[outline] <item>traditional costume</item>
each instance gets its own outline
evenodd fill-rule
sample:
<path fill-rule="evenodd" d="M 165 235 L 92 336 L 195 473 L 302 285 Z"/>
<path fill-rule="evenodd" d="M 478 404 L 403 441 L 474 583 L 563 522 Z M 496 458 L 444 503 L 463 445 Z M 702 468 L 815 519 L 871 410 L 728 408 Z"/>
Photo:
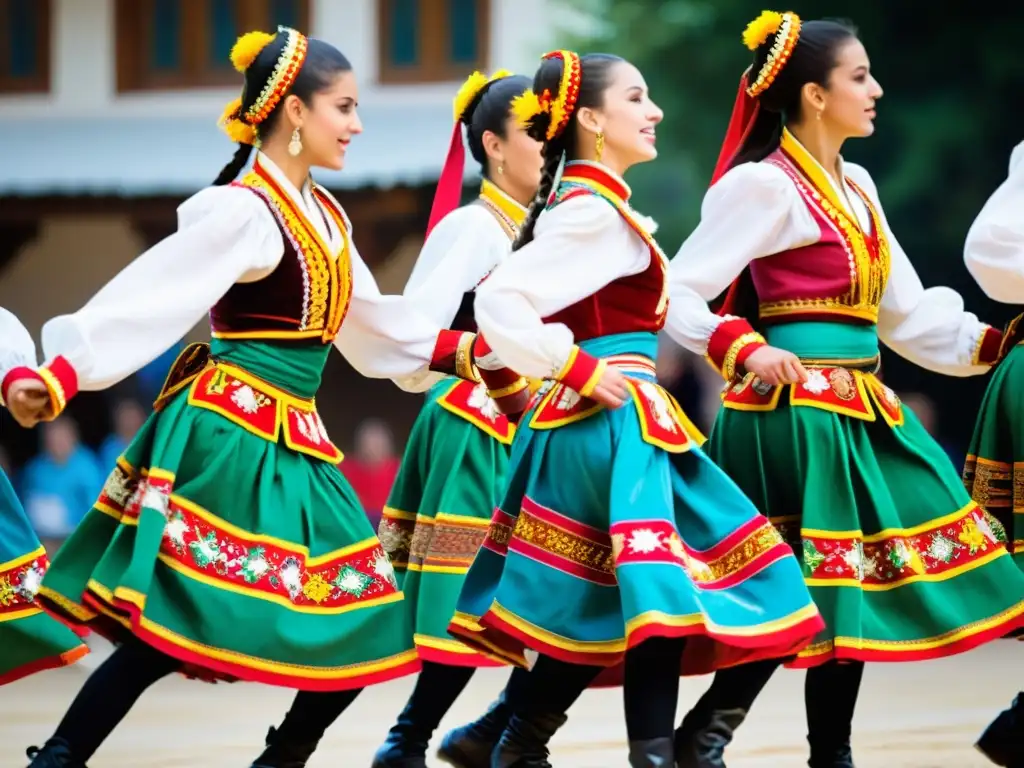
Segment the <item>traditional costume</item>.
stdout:
<path fill-rule="evenodd" d="M 779 147 L 761 162 L 740 164 L 722 175 L 738 144 L 724 146 L 716 180 L 704 199 L 701 222 L 671 264 L 668 332 L 682 347 L 706 356 L 724 378 L 723 404 L 708 443 L 708 455 L 739 485 L 791 544 L 827 626 L 799 654 L 792 666 L 816 668 L 807 676 L 811 765 L 850 766 L 849 726 L 864 661 L 921 661 L 964 652 L 1024 624 L 1024 580 L 1006 552 L 1003 527 L 969 498 L 942 449 L 878 376 L 879 340 L 903 357 L 941 374 L 964 376 L 985 373 L 995 359 L 1002 334 L 965 311 L 960 295 L 945 287 L 925 289 L 886 221 L 873 181 L 862 167 L 840 162 L 838 183 L 786 129 Z M 755 666 L 718 675 L 733 698 L 711 707 L 702 702 L 679 738 L 692 741 L 707 727 L 725 732 L 724 744 L 771 673 Z M 772 387 L 742 369 L 748 356 L 767 343 L 798 355 L 809 375 L 805 383 Z M 787 12 L 777 40 L 794 45 L 800 20 Z M 744 75 L 736 117 L 756 114 Z M 733 284 L 720 315 L 707 305 Z"/>
<path fill-rule="evenodd" d="M 1020 394 L 1024 385 L 1024 347 L 1020 346 L 1021 315 L 1007 326 L 1000 353 L 1001 361 L 994 371 L 983 399 L 965 465 L 963 480 L 974 501 L 999 520 L 1007 532 L 1006 544 L 1016 564 L 1024 569 L 1024 417 Z M 968 270 L 990 298 L 1010 304 L 1024 304 L 1024 143 L 1016 147 L 1011 157 L 1008 177 L 988 200 L 969 231 L 965 246 L 965 260 Z M 999 766 L 1024 765 L 1024 692 L 989 727 L 979 740 L 977 747 Z"/>
<path fill-rule="evenodd" d="M 40 671 L 70 665 L 88 653 L 88 649 L 72 631 L 45 613 L 36 601 L 36 595 L 48 565 L 48 558 L 6 474 L 0 469 L 0 649 L 0 686 Z M 0 382 L 13 368 L 37 365 L 35 344 L 20 322 L 7 310 L 0 308 Z"/>
<path fill-rule="evenodd" d="M 424 664 L 414 692 L 375 759 L 374 768 L 422 766 L 429 739 L 442 718 L 469 681 L 475 668 L 498 663 L 450 636 L 447 631 L 465 575 L 488 531 L 491 515 L 505 486 L 508 452 L 515 426 L 499 410 L 484 384 L 448 377 L 433 386 L 411 432 L 400 470 L 381 520 L 379 535 L 405 595 L 405 606 L 413 627 L 416 649 Z M 502 71 L 488 78 L 476 72 L 455 97 L 455 125 L 452 148 L 440 178 L 428 236 L 405 290 L 405 296 L 419 296 L 441 326 L 474 333 L 473 292 L 506 257 L 528 211 L 485 177 L 476 200 L 461 208 L 445 211 L 449 186 L 461 193 L 464 162 L 462 124 L 491 84 L 510 74 Z M 440 757 L 460 766 L 471 746 L 449 736 L 442 745 Z M 490 748 L 504 730 L 505 718 L 492 711 L 494 723 L 483 751 L 488 765 Z"/>
<path fill-rule="evenodd" d="M 656 336 L 665 319 L 667 262 L 652 236 L 652 223 L 629 208 L 629 186 L 596 162 L 567 163 L 554 197 L 537 224 L 536 239 L 518 251 L 478 290 L 477 319 L 484 338 L 504 364 L 524 375 L 547 379 L 523 416 L 513 443 L 508 487 L 466 581 L 450 631 L 493 658 L 525 666 L 527 649 L 567 665 L 593 669 L 583 687 L 603 668 L 621 663 L 629 649 L 650 638 L 687 638 L 681 662 L 683 674 L 699 674 L 742 661 L 797 652 L 820 627 L 820 620 L 800 579 L 798 565 L 776 531 L 700 450 L 694 429 L 673 399 L 655 381 Z M 630 397 L 621 409 L 610 410 L 588 398 L 609 364 L 628 374 Z M 564 720 L 564 711 L 524 718 L 534 732 L 549 736 Z"/>
<path fill-rule="evenodd" d="M 364 376 L 393 379 L 407 391 L 424 391 L 446 373 L 472 376 L 471 363 L 457 351 L 473 343 L 472 335 L 444 330 L 402 296 L 383 296 L 353 243 L 351 223 L 336 200 L 310 180 L 299 190 L 262 151 L 247 174 L 229 185 L 204 189 L 180 206 L 178 231 L 131 263 L 78 312 L 51 320 L 43 327 L 44 367 L 12 369 L 3 383 L 34 376 L 47 384 L 55 414 L 80 390 L 105 389 L 138 369 L 210 312 L 212 343 L 190 345 L 176 362 L 148 420 L 119 460 L 96 503 L 61 550 L 40 588 L 40 599 L 49 610 L 75 626 L 88 626 L 124 645 L 106 664 L 120 665 L 110 710 L 124 714 L 145 687 L 170 672 L 184 669 L 203 677 L 249 680 L 300 689 L 294 708 L 329 724 L 362 687 L 416 672 L 420 664 L 393 567 L 337 464 L 342 458 L 318 415 L 315 400 L 326 361 L 333 346 Z M 33 765 L 79 765 L 120 719 L 107 713 L 70 713 Z M 268 92 L 280 99 L 301 67 L 305 36 L 282 28 L 286 41 L 278 68 L 288 76 Z M 275 732 L 259 765 L 301 764 L 309 756 L 274 747 Z M 79 724 L 87 717 L 114 719 L 87 730 Z"/>

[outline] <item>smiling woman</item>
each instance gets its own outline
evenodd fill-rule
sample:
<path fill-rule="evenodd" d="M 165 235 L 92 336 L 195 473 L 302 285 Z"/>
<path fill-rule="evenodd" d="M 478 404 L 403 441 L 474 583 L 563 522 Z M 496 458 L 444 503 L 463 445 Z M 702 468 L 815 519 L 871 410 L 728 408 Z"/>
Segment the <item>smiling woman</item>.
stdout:
<path fill-rule="evenodd" d="M 300 690 L 290 710 L 254 764 L 260 768 L 304 765 L 326 729 L 365 686 L 417 672 L 419 664 L 392 565 L 337 464 L 342 459 L 318 415 L 315 398 L 332 346 L 365 376 L 392 379 L 407 391 L 425 391 L 446 373 L 474 379 L 467 353 L 474 335 L 441 327 L 411 298 L 382 295 L 353 242 L 349 219 L 338 202 L 310 179 L 312 167 L 343 168 L 348 141 L 361 130 L 356 79 L 346 58 L 331 45 L 282 26 L 275 34 L 248 32 L 232 48 L 231 63 L 245 77 L 241 95 L 226 108 L 221 123 L 240 148 L 212 185 L 180 206 L 178 230 L 132 262 L 79 311 L 52 319 L 43 327 L 44 366 L 32 360 L 4 373 L 0 394 L 23 427 L 56 418 L 78 390 L 105 390 L 151 361 L 209 312 L 213 341 L 188 347 L 176 361 L 150 416 L 114 467 L 100 496 L 61 551 L 40 587 L 40 603 L 69 624 L 100 631 L 120 647 L 90 678 L 49 741 L 30 753 L 32 768 L 81 768 L 150 684 L 176 671 L 203 678 L 256 681 Z"/>
<path fill-rule="evenodd" d="M 504 701 L 513 712 L 491 765 L 547 767 L 546 743 L 566 719 L 566 711 L 603 669 L 623 666 L 630 766 L 641 768 L 674 764 L 672 736 L 679 674 L 702 674 L 730 664 L 796 652 L 821 626 L 795 560 L 773 528 L 700 449 L 701 439 L 674 400 L 656 382 L 657 334 L 665 322 L 667 260 L 653 236 L 654 223 L 633 211 L 622 173 L 656 157 L 655 130 L 663 118 L 639 70 L 614 55 L 554 51 L 545 56 L 529 91 L 515 101 L 514 110 L 530 136 L 543 144 L 544 173 L 512 255 L 478 288 L 475 309 L 482 337 L 501 361 L 524 376 L 546 380 L 521 417 L 514 439 L 505 489 L 486 538 L 467 575 L 449 631 L 490 657 L 525 667 L 527 650 L 540 654 L 527 676 L 512 676 Z M 494 363 L 483 353 L 478 366 Z"/>

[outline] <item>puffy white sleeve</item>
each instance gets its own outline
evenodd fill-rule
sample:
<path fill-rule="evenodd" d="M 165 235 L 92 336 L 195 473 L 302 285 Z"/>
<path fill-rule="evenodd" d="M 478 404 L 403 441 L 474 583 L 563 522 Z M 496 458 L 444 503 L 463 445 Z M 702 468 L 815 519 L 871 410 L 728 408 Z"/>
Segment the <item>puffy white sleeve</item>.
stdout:
<path fill-rule="evenodd" d="M 335 346 L 352 366 L 362 375 L 371 378 L 391 378 L 402 389 L 411 392 L 423 392 L 444 376 L 428 370 L 441 326 L 418 308 L 408 297 L 397 295 L 382 295 L 371 272 L 350 240 L 348 251 L 352 263 L 353 281 L 349 310 L 334 342 Z"/>
<path fill-rule="evenodd" d="M 9 372 L 15 368 L 22 367 L 34 368 L 38 365 L 37 354 L 35 344 L 27 330 L 16 316 L 0 306 L 0 383 L 4 380 Z"/>
<path fill-rule="evenodd" d="M 206 188 L 183 203 L 178 210 L 178 230 L 137 258 L 109 282 L 78 312 L 53 318 L 42 328 L 42 348 L 47 361 L 61 355 L 75 370 L 80 390 L 100 390 L 119 382 L 156 358 L 187 333 L 236 282 L 254 281 L 270 273 L 282 258 L 284 242 L 269 210 L 255 194 L 243 188 L 226 186 Z"/>
<path fill-rule="evenodd" d="M 541 215 L 532 241 L 505 260 L 476 291 L 475 316 L 478 326 L 493 351 L 506 366 L 527 377 L 552 378 L 565 367 L 573 351 L 574 335 L 564 324 L 545 323 L 543 319 L 590 296 L 615 279 L 642 272 L 650 263 L 650 250 L 609 203 L 595 196 L 583 195 L 562 202 Z"/>
<path fill-rule="evenodd" d="M 502 259 L 510 247 L 509 239 L 491 213 L 479 205 L 467 205 L 452 212 L 443 218 L 430 234 L 423 247 L 403 294 L 414 301 L 442 327 L 448 327 L 457 313 L 465 293 L 472 291 Z"/>
<path fill-rule="evenodd" d="M 965 262 L 968 270 L 986 294 L 995 301 L 1013 304 L 1024 303 L 1024 141 L 1014 149 L 1011 156 L 1008 177 L 990 197 L 969 230 L 965 244 Z"/>
<path fill-rule="evenodd" d="M 928 370 L 952 376 L 968 376 L 987 372 L 991 365 L 978 362 L 978 357 L 987 334 L 999 334 L 973 314 L 965 311 L 963 298 L 953 289 L 941 286 L 925 289 L 915 269 L 889 227 L 875 185 L 866 170 L 849 162 L 845 167 L 846 173 L 869 195 L 877 210 L 889 243 L 891 264 L 889 279 L 879 307 L 878 338 L 899 355 Z"/>

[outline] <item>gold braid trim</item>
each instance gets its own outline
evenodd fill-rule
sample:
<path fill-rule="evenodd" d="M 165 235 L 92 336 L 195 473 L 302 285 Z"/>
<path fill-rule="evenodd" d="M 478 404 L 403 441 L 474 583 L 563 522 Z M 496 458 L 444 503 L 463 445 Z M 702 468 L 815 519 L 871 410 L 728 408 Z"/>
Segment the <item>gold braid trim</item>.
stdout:
<path fill-rule="evenodd" d="M 746 346 L 756 343 L 766 344 L 767 343 L 763 336 L 756 332 L 749 332 L 742 335 L 732 342 L 723 359 L 722 370 L 721 372 L 726 381 L 730 381 L 736 376 L 736 361 L 739 354 Z"/>

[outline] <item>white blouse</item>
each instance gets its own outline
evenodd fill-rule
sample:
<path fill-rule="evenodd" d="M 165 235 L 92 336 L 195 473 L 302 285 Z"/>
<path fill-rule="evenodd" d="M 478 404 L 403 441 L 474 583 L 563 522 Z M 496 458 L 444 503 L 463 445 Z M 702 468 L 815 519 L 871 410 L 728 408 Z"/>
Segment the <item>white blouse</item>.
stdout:
<path fill-rule="evenodd" d="M 2 382 L 8 373 L 14 368 L 23 366 L 33 368 L 38 365 L 37 354 L 35 344 L 30 335 L 17 317 L 9 311 L 0 306 L 0 382 Z"/>
<path fill-rule="evenodd" d="M 431 232 L 422 249 L 404 290 L 404 295 L 411 298 L 441 326 L 449 327 L 458 311 L 465 293 L 473 291 L 489 273 L 505 260 L 511 251 L 512 242 L 493 213 L 481 204 L 473 203 L 454 210 L 443 218 Z"/>
<path fill-rule="evenodd" d="M 747 163 L 731 169 L 706 193 L 702 206 L 700 224 L 682 246 L 669 267 L 670 302 L 665 330 L 683 347 L 697 354 L 706 355 L 709 338 L 724 318 L 711 312 L 707 303 L 727 288 L 753 260 L 817 242 L 820 236 L 819 227 L 790 178 L 780 169 L 768 163 Z M 848 162 L 841 166 L 841 175 L 850 178 L 868 195 L 877 210 L 891 249 L 891 271 L 880 305 L 877 329 L 880 340 L 901 356 L 929 370 L 957 377 L 988 372 L 989 366 L 971 364 L 975 347 L 986 327 L 974 314 L 965 311 L 961 295 L 947 287 L 924 288 L 911 262 L 889 228 L 873 180 L 863 167 Z M 866 232 L 871 230 L 871 217 L 861 198 L 844 182 L 841 186 L 832 182 L 838 198 Z"/>
<path fill-rule="evenodd" d="M 495 353 L 505 365 L 524 376 L 532 378 L 552 378 L 565 366 L 575 343 L 572 331 L 561 323 L 545 323 L 542 319 L 589 297 L 614 280 L 643 272 L 649 266 L 651 255 L 647 245 L 608 202 L 594 195 L 582 195 L 567 200 L 541 214 L 536 226 L 534 239 L 501 264 L 477 290 L 475 313 L 477 324 Z"/>
<path fill-rule="evenodd" d="M 80 311 L 49 320 L 42 329 L 42 343 L 45 360 L 62 354 L 76 370 L 80 390 L 100 390 L 119 382 L 156 358 L 188 332 L 235 283 L 254 282 L 271 274 L 284 255 L 284 239 L 273 214 L 255 194 L 240 187 L 225 186 L 206 188 L 184 202 L 178 209 L 179 230 L 145 252 L 105 285 Z M 399 386 L 409 391 L 424 391 L 441 376 L 427 370 L 440 327 L 407 298 L 381 294 L 373 276 L 350 241 L 348 252 L 352 263 L 353 281 L 349 311 L 333 344 L 363 376 L 394 379 Z M 260 153 L 259 162 L 300 208 L 334 253 L 339 253 L 344 240 L 333 219 L 322 211 L 308 184 L 299 192 L 269 158 Z"/>
<path fill-rule="evenodd" d="M 972 225 L 966 238 L 964 258 L 967 268 L 979 285 L 990 298 L 1003 303 L 1018 304 L 1024 303 L 1024 142 L 1016 146 L 1011 155 L 1008 178 L 995 190 Z"/>

